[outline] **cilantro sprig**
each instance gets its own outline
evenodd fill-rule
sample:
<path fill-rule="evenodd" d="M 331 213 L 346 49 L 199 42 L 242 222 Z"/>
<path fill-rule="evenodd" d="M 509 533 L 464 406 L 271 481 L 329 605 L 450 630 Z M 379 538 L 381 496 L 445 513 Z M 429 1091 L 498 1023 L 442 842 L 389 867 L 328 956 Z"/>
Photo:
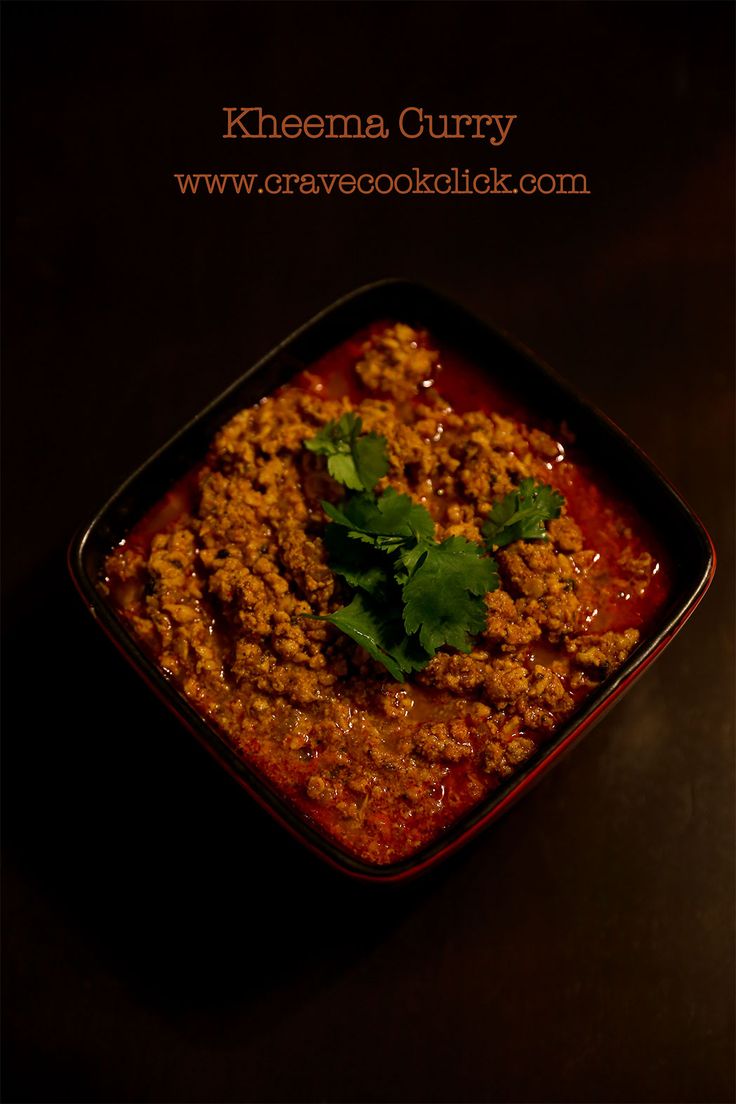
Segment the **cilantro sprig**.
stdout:
<path fill-rule="evenodd" d="M 389 462 L 385 452 L 387 438 L 371 433 L 362 434 L 362 419 L 351 412 L 346 412 L 338 420 L 330 422 L 313 438 L 304 442 L 306 448 L 314 453 L 326 456 L 328 471 L 331 476 L 352 490 L 368 491 L 388 472 Z"/>
<path fill-rule="evenodd" d="M 532 478 L 523 478 L 517 489 L 511 492 L 492 507 L 482 531 L 490 547 L 503 547 L 516 540 L 547 539 L 545 521 L 558 518 L 565 501 L 564 497 L 547 485 L 536 484 Z"/>
<path fill-rule="evenodd" d="M 325 531 L 325 540 L 330 556 L 330 567 L 350 584 L 374 595 L 389 596 L 394 582 L 406 582 L 426 544 L 434 541 L 434 523 L 424 507 L 415 503 L 408 495 L 399 493 L 389 486 L 379 497 L 366 493 L 348 496 L 339 507 L 323 501 L 322 506 L 330 520 Z"/>
<path fill-rule="evenodd" d="M 405 681 L 407 675 L 424 667 L 430 658 L 415 638 L 407 635 L 400 615 L 388 609 L 385 604 L 357 590 L 350 603 L 328 616 L 319 619 L 329 621 L 363 647 L 374 659 L 383 664 L 392 676 L 399 682 Z"/>
<path fill-rule="evenodd" d="M 443 645 L 449 645 L 463 652 L 470 652 L 472 645 L 469 635 L 481 632 L 486 625 L 486 609 L 483 596 L 498 587 L 497 567 L 493 559 L 484 554 L 481 546 L 460 536 L 451 536 L 441 543 L 430 545 L 403 587 L 404 624 L 409 635 L 416 632 L 422 648 L 431 656 Z"/>
<path fill-rule="evenodd" d="M 351 602 L 331 614 L 314 618 L 329 621 L 359 644 L 399 682 L 425 666 L 440 647 L 449 646 L 466 653 L 472 649 L 472 637 L 482 631 L 486 623 L 485 595 L 498 587 L 498 569 L 491 550 L 519 539 L 546 539 L 545 521 L 558 516 L 565 499 L 549 487 L 524 478 L 517 489 L 493 506 L 483 530 L 486 546 L 455 536 L 437 542 L 433 520 L 425 507 L 389 486 L 378 496 L 373 488 L 389 469 L 385 438 L 372 433 L 362 434 L 362 420 L 349 411 L 303 444 L 311 451 L 326 456 L 329 473 L 349 491 L 339 505 L 321 502 L 329 521 L 324 534 L 331 568 L 353 590 Z"/>

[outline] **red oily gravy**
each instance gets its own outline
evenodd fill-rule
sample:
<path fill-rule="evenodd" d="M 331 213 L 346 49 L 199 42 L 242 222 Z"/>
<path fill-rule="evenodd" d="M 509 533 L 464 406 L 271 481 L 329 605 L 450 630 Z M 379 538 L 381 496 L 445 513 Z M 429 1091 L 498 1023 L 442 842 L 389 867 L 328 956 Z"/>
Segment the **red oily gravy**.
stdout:
<path fill-rule="evenodd" d="M 490 375 L 426 334 L 383 320 L 356 334 L 242 416 L 243 431 L 221 434 L 208 457 L 172 488 L 108 558 L 104 585 L 133 635 L 221 735 L 288 803 L 348 854 L 378 866 L 406 859 L 434 840 L 529 761 L 621 663 L 653 624 L 669 598 L 671 572 L 648 525 L 579 454 L 565 427 L 542 426 Z M 521 552 L 512 545 L 498 554 L 502 594 L 493 599 L 488 630 L 469 658 L 446 651 L 408 683 L 398 683 L 333 627 L 304 620 L 303 612 L 332 610 L 342 604 L 339 586 L 332 592 L 318 533 L 327 478 L 298 445 L 302 418 L 307 436 L 345 399 L 381 432 L 395 425 L 399 452 L 408 434 L 435 428 L 442 486 L 396 468 L 387 480 L 426 505 L 445 535 L 452 519 L 462 513 L 454 528 L 471 536 L 488 503 L 472 476 L 485 463 L 500 482 L 514 474 L 515 457 L 565 497 L 567 520 L 550 541 L 525 542 Z M 432 350 L 434 369 L 410 397 L 396 395 L 356 374 L 356 363 L 369 363 L 385 333 L 397 334 L 399 367 L 420 350 Z M 298 548 L 298 528 L 285 536 L 261 512 L 259 490 L 279 463 L 295 504 L 290 513 L 303 514 L 308 563 Z M 231 503 L 240 491 L 249 503 L 242 518 L 254 517 L 263 545 L 252 548 L 251 533 L 237 512 L 224 523 L 207 514 L 208 502 Z M 283 436 L 283 451 L 249 442 Z M 503 456 L 503 441 L 518 445 Z"/>

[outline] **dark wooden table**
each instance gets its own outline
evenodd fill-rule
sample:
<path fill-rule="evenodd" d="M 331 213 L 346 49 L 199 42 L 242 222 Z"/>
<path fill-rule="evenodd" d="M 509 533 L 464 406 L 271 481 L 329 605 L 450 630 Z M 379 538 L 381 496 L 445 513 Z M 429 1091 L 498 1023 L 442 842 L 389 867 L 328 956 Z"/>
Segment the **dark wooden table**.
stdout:
<path fill-rule="evenodd" d="M 62 4 L 5 4 L 5 355 L 4 1094 L 7 1101 L 723 1101 L 733 1100 L 733 408 L 732 365 L 733 7 L 725 4 Z M 151 696 L 97 631 L 67 582 L 63 554 L 73 530 L 138 463 L 259 355 L 341 292 L 384 275 L 406 275 L 435 285 L 528 343 L 628 431 L 682 491 L 712 533 L 720 559 L 715 584 L 695 616 L 652 669 L 578 749 L 511 814 L 433 876 L 398 891 L 361 888 L 324 869 L 259 812 Z M 173 172 L 398 169 L 410 164 L 587 173 L 592 195 L 582 198 L 180 197 Z M 519 115 L 502 151 L 478 142 L 223 142 L 221 106 L 253 103 L 281 113 L 380 112 L 393 120 L 401 107 Z"/>

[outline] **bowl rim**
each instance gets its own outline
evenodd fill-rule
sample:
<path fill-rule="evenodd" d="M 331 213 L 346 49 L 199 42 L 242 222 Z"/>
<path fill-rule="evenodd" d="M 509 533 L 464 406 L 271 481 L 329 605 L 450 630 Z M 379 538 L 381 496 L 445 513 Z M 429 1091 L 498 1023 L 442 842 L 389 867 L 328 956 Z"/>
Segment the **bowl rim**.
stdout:
<path fill-rule="evenodd" d="M 449 297 L 422 283 L 391 277 L 360 286 L 331 303 L 283 339 L 201 409 L 133 471 L 75 533 L 68 547 L 67 563 L 71 578 L 84 604 L 110 640 L 165 705 L 260 806 L 310 850 L 338 870 L 366 882 L 395 883 L 420 874 L 459 849 L 517 801 L 590 730 L 659 655 L 694 612 L 709 587 L 715 573 L 716 554 L 712 539 L 696 514 L 658 468 L 629 435 L 526 346 L 505 331 L 482 320 Z M 371 864 L 348 853 L 287 802 L 272 783 L 263 778 L 190 703 L 141 648 L 100 590 L 86 567 L 93 542 L 130 489 L 145 478 L 188 435 L 221 409 L 224 424 L 228 400 L 307 335 L 360 301 L 385 292 L 404 295 L 444 309 L 510 349 L 550 383 L 584 417 L 607 428 L 620 447 L 645 468 L 671 507 L 678 509 L 689 528 L 698 557 L 690 581 L 674 603 L 674 610 L 657 632 L 640 642 L 622 666 L 584 701 L 529 762 L 419 850 L 398 862 L 382 865 Z M 196 456 L 182 472 L 182 476 L 198 463 Z"/>

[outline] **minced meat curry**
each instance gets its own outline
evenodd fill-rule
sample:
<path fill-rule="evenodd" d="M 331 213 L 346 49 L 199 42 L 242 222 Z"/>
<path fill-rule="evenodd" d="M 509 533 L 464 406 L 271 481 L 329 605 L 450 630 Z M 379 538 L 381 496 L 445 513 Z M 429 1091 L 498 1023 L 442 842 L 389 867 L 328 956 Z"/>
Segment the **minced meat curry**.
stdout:
<path fill-rule="evenodd" d="M 169 495 L 107 558 L 105 585 L 136 637 L 193 704 L 273 787 L 346 851 L 372 864 L 392 863 L 416 852 L 516 770 L 630 654 L 646 624 L 665 601 L 667 586 L 659 557 L 640 520 L 605 491 L 600 480 L 570 454 L 575 448 L 559 428 L 556 434 L 524 424 L 465 364 L 404 323 L 374 325 L 271 396 L 240 412 L 219 431 L 202 466 Z M 546 523 L 547 540 L 518 540 L 495 552 L 501 586 L 485 596 L 487 619 L 469 654 L 443 648 L 409 682 L 400 683 L 337 627 L 307 615 L 328 615 L 345 603 L 344 583 L 329 567 L 324 540 L 326 518 L 321 502 L 339 503 L 344 490 L 327 473 L 324 458 L 305 449 L 304 441 L 351 409 L 360 415 L 364 429 L 385 437 L 390 467 L 378 490 L 389 485 L 427 507 L 440 539 L 457 534 L 475 542 L 494 503 L 530 477 L 553 486 L 566 498 L 560 516 Z"/>

